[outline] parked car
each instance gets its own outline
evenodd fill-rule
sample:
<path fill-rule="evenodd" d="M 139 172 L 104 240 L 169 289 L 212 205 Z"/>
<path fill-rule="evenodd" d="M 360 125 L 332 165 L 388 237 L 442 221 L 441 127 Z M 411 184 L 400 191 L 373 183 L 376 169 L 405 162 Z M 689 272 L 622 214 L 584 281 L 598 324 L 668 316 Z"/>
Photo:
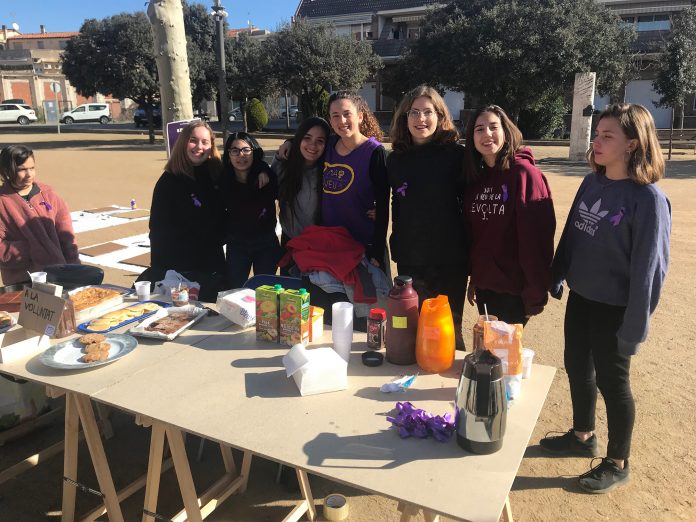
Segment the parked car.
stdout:
<path fill-rule="evenodd" d="M 98 122 L 102 124 L 107 124 L 111 119 L 109 104 L 91 103 L 89 104 L 83 104 L 70 111 L 63 112 L 60 119 L 60 122 L 69 125 L 74 123 L 91 122 Z"/>
<path fill-rule="evenodd" d="M 7 103 L 0 104 L 0 122 L 13 123 L 18 123 L 21 125 L 26 125 L 37 120 L 36 114 L 34 110 L 31 106 L 27 105 Z"/>
<path fill-rule="evenodd" d="M 146 112 L 145 107 L 139 106 L 134 113 L 134 122 L 136 127 L 145 127 L 148 125 L 147 116 Z M 161 108 L 159 105 L 153 104 L 152 107 L 152 113 L 154 125 L 158 127 L 162 125 L 162 117 Z"/>
<path fill-rule="evenodd" d="M 296 118 L 298 114 L 299 110 L 297 106 L 292 104 L 289 108 L 290 117 L 292 118 Z M 285 118 L 287 114 L 287 110 L 283 110 L 282 113 L 282 117 Z"/>
<path fill-rule="evenodd" d="M 16 99 L 10 99 L 2 100 L 1 104 L 20 104 L 25 105 L 26 103 L 24 99 L 18 99 L 20 98 Z"/>
<path fill-rule="evenodd" d="M 242 118 L 241 108 L 237 107 L 229 111 L 228 116 L 229 121 L 241 120 Z"/>

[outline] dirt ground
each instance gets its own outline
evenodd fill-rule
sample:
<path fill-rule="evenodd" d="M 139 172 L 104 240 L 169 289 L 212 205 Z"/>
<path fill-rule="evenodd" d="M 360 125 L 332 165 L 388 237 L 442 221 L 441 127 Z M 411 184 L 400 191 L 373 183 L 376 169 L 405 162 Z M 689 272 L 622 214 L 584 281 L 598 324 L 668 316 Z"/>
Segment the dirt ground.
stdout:
<path fill-rule="evenodd" d="M 696 155 L 690 150 L 682 150 L 669 162 L 667 178 L 659 185 L 672 202 L 673 222 L 670 269 L 659 307 L 653 317 L 649 338 L 633 361 L 632 382 L 637 408 L 629 485 L 608 495 L 593 496 L 582 493 L 576 485 L 576 477 L 591 467 L 588 458 L 552 458 L 540 452 L 537 441 L 551 430 L 567 431 L 572 422 L 567 378 L 563 366 L 562 324 L 565 301 L 551 301 L 542 315 L 531 320 L 524 334 L 524 343 L 536 351 L 536 361 L 559 369 L 509 497 L 515 520 L 696 520 L 696 437 L 693 426 L 696 404 L 693 399 L 696 358 L 696 297 L 693 280 L 696 269 L 696 210 L 691 206 L 696 199 Z M 73 210 L 116 204 L 125 205 L 134 197 L 141 208 L 149 208 L 152 189 L 163 168 L 165 157 L 161 145 L 151 146 L 139 136 L 88 134 L 50 135 L 0 133 L 0 144 L 25 143 L 36 150 L 38 178 L 52 185 Z M 0 521 L 32 521 L 55 520 L 60 516 L 62 458 L 58 456 L 0 486 Z M 253 463 L 249 491 L 229 499 L 206 520 L 281 520 L 298 494 L 285 484 L 275 484 L 276 465 L 259 459 Z M 115 437 L 104 443 L 118 489 L 144 472 L 147 464 L 149 431 L 135 426 L 130 416 L 114 414 Z M 568 149 L 561 147 L 534 147 L 534 151 L 552 187 L 560 236 L 573 196 L 588 168 L 563 161 Z M 397 521 L 396 502 L 313 477 L 312 486 L 318 506 L 329 492 L 340 492 L 349 496 L 350 521 Z M 62 438 L 62 427 L 59 423 L 0 448 L 0 470 Z M 210 484 L 222 467 L 213 444 L 207 442 L 201 463 L 191 458 L 198 489 Z M 146 221 L 78 235 L 80 247 L 148 231 Z M 164 475 L 158 511 L 168 517 L 177 512 L 181 505 L 173 472 Z M 140 520 L 143 491 L 123 503 L 126 520 Z M 81 447 L 79 478 L 96 488 L 86 448 Z M 107 268 L 106 282 L 130 285 L 136 275 Z M 606 445 L 606 417 L 602 400 L 598 401 L 598 434 L 601 446 Z M 97 503 L 96 497 L 79 493 L 78 513 L 85 513 Z M 467 305 L 464 324 L 474 324 L 474 310 Z M 199 440 L 189 437 L 189 455 L 195 456 Z M 261 144 L 272 150 L 279 142 L 268 140 Z"/>

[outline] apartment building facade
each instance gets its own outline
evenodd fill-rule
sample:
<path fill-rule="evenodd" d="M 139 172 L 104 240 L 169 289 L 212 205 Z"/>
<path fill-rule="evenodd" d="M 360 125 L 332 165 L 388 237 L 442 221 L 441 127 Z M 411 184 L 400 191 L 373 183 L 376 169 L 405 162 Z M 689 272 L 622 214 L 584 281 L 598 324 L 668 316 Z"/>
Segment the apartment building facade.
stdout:
<path fill-rule="evenodd" d="M 386 68 L 398 61 L 402 50 L 409 40 L 419 37 L 421 23 L 428 9 L 446 4 L 448 0 L 330 0 L 300 0 L 294 16 L 304 18 L 313 23 L 333 23 L 337 33 L 360 40 L 369 40 L 375 53 L 382 57 Z M 639 58 L 640 68 L 639 76 L 626 85 L 624 99 L 628 102 L 641 103 L 651 111 L 659 128 L 670 127 L 671 109 L 658 107 L 654 103 L 660 98 L 651 84 L 658 70 L 663 48 L 671 30 L 671 21 L 673 16 L 692 4 L 692 0 L 596 0 L 598 4 L 603 4 L 620 16 L 624 23 L 633 27 L 638 35 L 633 48 Z M 360 91 L 374 111 L 392 111 L 395 101 L 381 94 L 379 75 L 364 84 Z M 446 100 L 455 118 L 465 107 L 465 93 L 447 92 Z M 693 116 L 696 124 L 696 100 L 692 94 L 686 102 L 687 120 Z M 609 102 L 609 98 L 596 95 L 595 106 L 601 109 Z"/>

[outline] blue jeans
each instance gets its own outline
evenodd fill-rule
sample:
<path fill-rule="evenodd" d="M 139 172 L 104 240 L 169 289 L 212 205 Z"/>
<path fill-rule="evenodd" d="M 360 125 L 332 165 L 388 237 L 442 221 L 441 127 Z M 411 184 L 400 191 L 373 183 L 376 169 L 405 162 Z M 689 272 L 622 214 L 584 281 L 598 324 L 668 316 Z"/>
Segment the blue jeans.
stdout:
<path fill-rule="evenodd" d="M 234 239 L 227 242 L 226 260 L 228 281 L 232 288 L 241 288 L 248 278 L 252 267 L 255 275 L 262 274 L 275 274 L 280 256 L 280 247 L 277 237 L 274 235 L 269 237 L 250 239 Z"/>

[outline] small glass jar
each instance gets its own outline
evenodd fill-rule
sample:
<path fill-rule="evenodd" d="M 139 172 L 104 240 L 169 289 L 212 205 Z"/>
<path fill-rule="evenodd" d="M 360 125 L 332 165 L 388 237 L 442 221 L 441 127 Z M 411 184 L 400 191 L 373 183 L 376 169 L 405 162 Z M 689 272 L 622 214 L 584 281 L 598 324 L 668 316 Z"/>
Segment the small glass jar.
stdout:
<path fill-rule="evenodd" d="M 184 286 L 180 286 L 171 288 L 171 294 L 172 304 L 175 306 L 185 306 L 189 304 L 188 288 Z"/>
<path fill-rule="evenodd" d="M 367 347 L 374 350 L 380 350 L 384 345 L 386 329 L 386 310 L 379 308 L 371 308 L 367 321 Z"/>
<path fill-rule="evenodd" d="M 484 323 L 487 321 L 496 321 L 498 318 L 492 315 L 480 315 L 477 321 L 473 327 L 473 352 L 475 353 L 481 351 L 485 349 L 484 344 Z"/>
<path fill-rule="evenodd" d="M 59 322 L 56 329 L 55 338 L 63 338 L 76 332 L 76 323 L 74 306 L 67 291 L 63 291 L 61 298 L 65 300 L 64 308 Z"/>

